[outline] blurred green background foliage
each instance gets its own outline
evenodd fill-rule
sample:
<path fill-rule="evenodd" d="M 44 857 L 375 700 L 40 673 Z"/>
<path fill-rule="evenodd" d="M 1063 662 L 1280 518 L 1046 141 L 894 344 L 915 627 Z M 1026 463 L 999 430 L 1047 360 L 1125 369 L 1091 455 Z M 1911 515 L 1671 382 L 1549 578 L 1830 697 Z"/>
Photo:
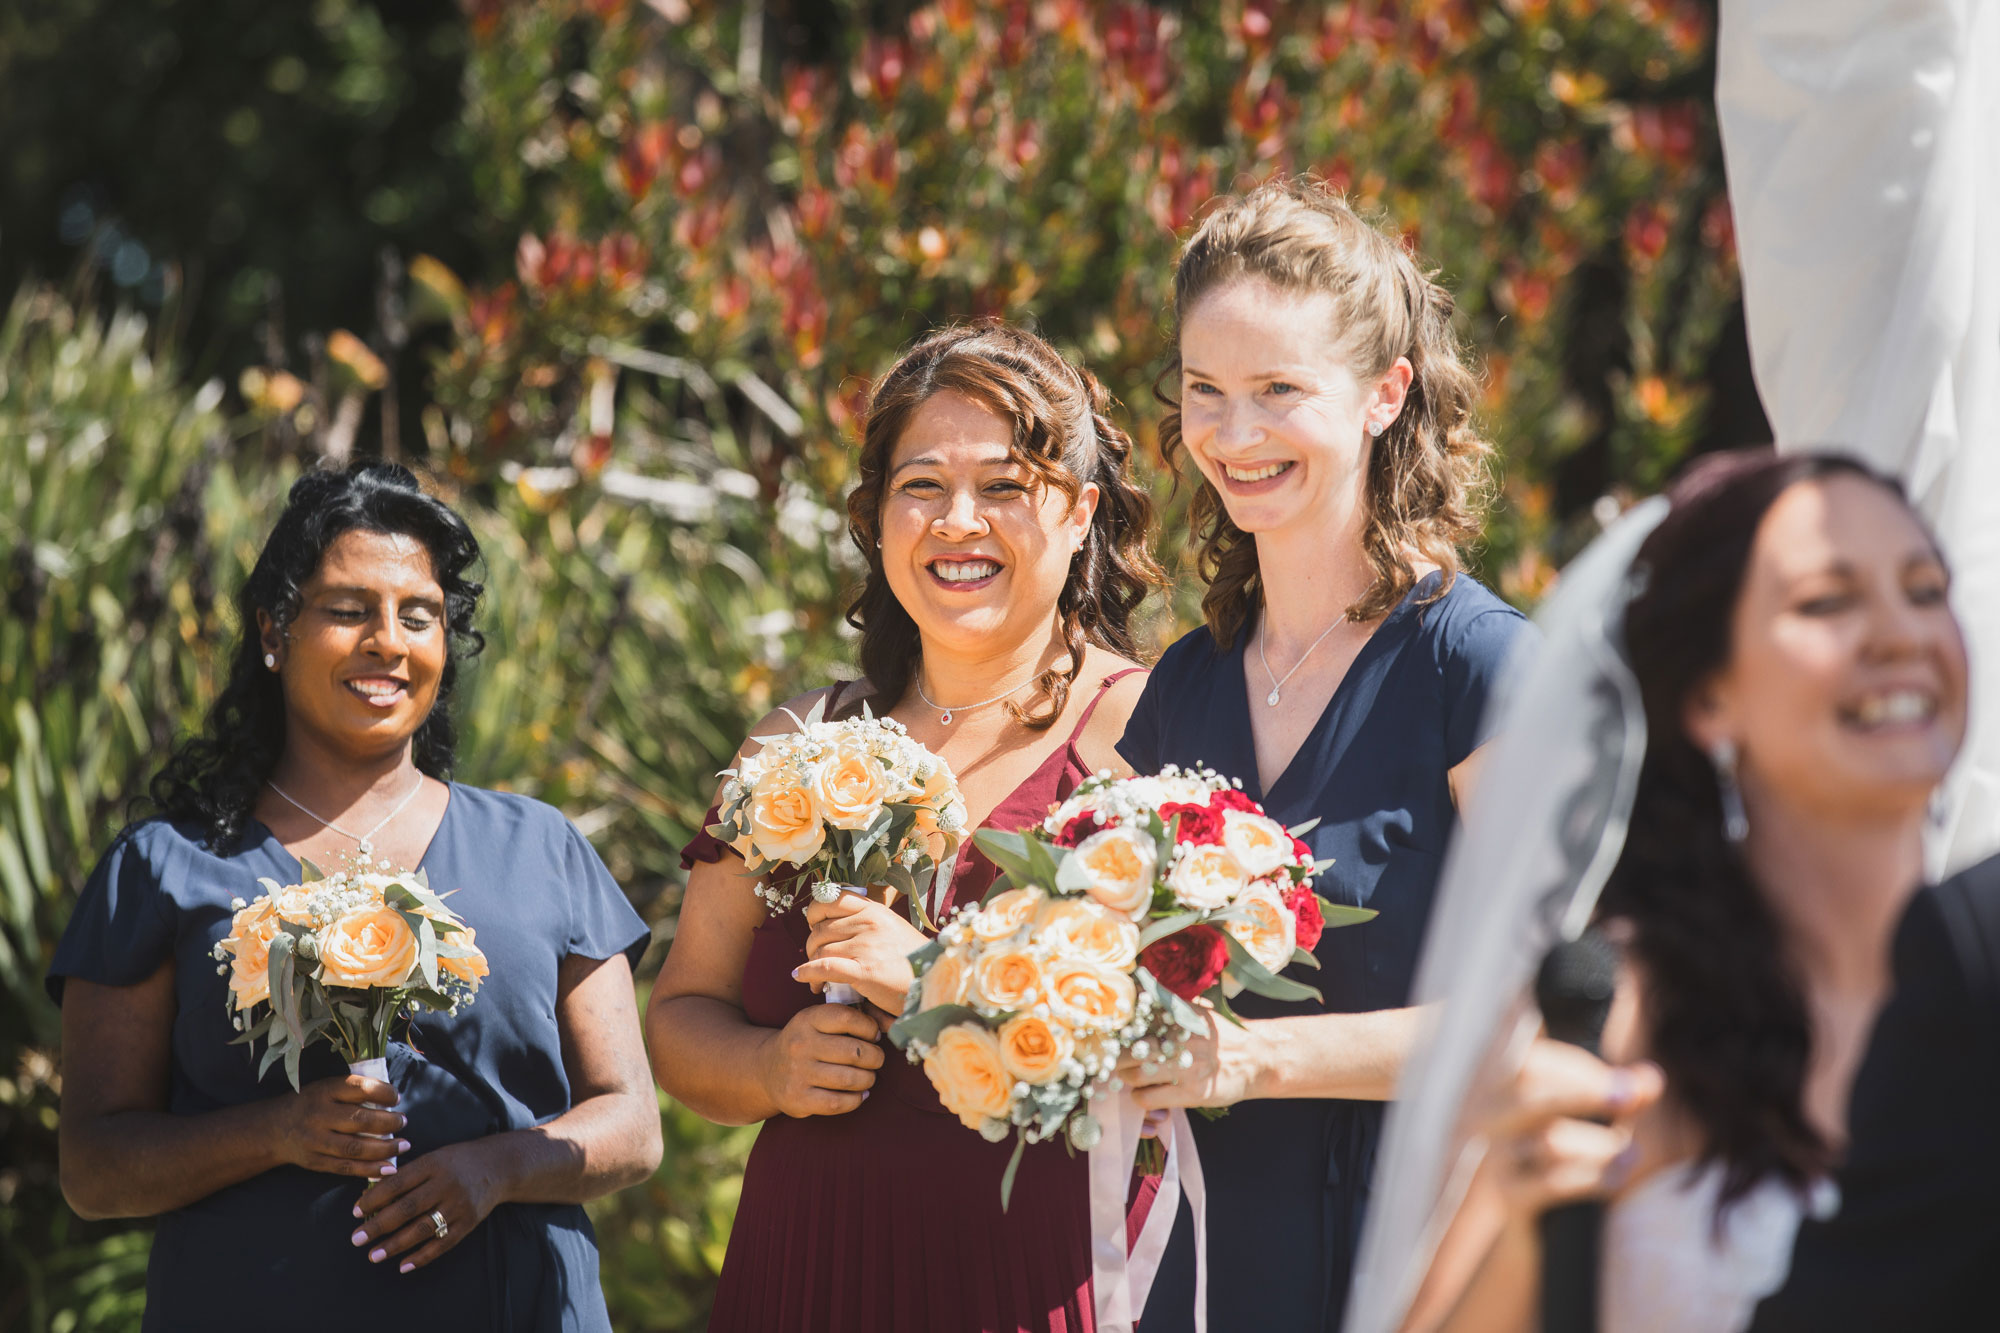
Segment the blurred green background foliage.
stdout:
<path fill-rule="evenodd" d="M 1123 401 L 1165 504 L 1164 555 L 1180 566 L 1179 504 L 1152 451 L 1169 353 L 1172 256 L 1209 197 L 1280 171 L 1317 171 L 1408 238 L 1460 299 L 1460 332 L 1485 372 L 1484 425 L 1501 450 L 1499 500 L 1476 567 L 1510 599 L 1530 605 L 1601 522 L 1696 451 L 1765 437 L 1748 371 L 1711 103 L 1713 6 L 1701 0 L 1361 0 L 1330 4 L 755 0 L 482 0 L 256 6 L 237 0 L 28 0 L 0 17 L 0 291 L 14 292 L 0 341 L 0 1331 L 136 1328 L 147 1229 L 75 1219 L 56 1190 L 57 1018 L 39 976 L 80 884 L 171 739 L 197 724 L 234 630 L 226 604 L 294 475 L 324 460 L 378 452 L 418 465 L 473 524 L 488 555 L 487 651 L 467 682 L 461 779 L 540 795 L 579 822 L 657 932 L 640 997 L 674 928 L 678 847 L 701 819 L 716 770 L 763 710 L 847 664 L 840 614 L 857 568 L 839 517 L 867 382 L 928 325 L 990 313 L 1028 321 L 1091 366 Z M 635 1330 L 701 1327 L 754 1130 L 720 1129 L 663 1100 L 668 1159 L 652 1182 L 595 1206 L 614 1324 Z M 1191 621 L 1197 592 L 1187 577 L 1154 617 L 1161 642 Z"/>

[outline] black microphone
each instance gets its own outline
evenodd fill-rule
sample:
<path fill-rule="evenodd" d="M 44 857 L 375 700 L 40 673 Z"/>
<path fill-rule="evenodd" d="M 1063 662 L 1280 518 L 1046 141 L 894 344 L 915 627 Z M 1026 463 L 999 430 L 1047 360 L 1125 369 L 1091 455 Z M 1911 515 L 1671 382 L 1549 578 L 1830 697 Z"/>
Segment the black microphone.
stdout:
<path fill-rule="evenodd" d="M 1544 1333 L 1596 1333 L 1602 1205 L 1594 1200 L 1557 1206 L 1544 1213 L 1539 1222 L 1542 1245 L 1541 1324 Z M 1617 982 L 1618 952 L 1594 926 L 1572 941 L 1557 943 L 1544 958 L 1536 979 L 1535 993 L 1548 1036 L 1596 1053 Z"/>

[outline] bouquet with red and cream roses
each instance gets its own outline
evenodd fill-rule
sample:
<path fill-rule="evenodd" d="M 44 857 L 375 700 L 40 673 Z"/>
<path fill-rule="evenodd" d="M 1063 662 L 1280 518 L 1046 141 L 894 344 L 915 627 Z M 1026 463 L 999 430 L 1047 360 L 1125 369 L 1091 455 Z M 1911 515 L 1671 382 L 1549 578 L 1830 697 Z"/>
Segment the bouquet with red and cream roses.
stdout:
<path fill-rule="evenodd" d="M 1017 835 L 982 829 L 975 842 L 1006 873 L 983 904 L 948 921 L 934 942 L 911 957 L 918 976 L 892 1037 L 923 1065 L 947 1110 L 992 1141 L 1017 1135 L 1016 1163 L 1025 1145 L 1064 1133 L 1073 1149 L 1094 1149 L 1104 1129 L 1089 1102 L 1120 1088 L 1115 1069 L 1122 1057 L 1189 1061 L 1181 1045 L 1208 1022 L 1190 1001 L 1201 1000 L 1232 1019 L 1228 999 L 1244 989 L 1279 999 L 1319 998 L 1315 989 L 1279 974 L 1295 964 L 1318 967 L 1310 951 L 1324 927 L 1371 920 L 1373 911 L 1335 907 L 1312 892 L 1316 864 L 1304 844 L 1214 772 L 1168 768 L 1153 777 L 1089 779 L 1038 828 Z"/>
<path fill-rule="evenodd" d="M 322 1039 L 334 1046 L 353 1071 L 387 1082 L 386 1054 L 396 1024 L 418 1008 L 453 1014 L 472 999 L 490 969 L 472 928 L 456 916 L 430 888 L 423 872 L 403 873 L 364 855 L 330 875 L 304 860 L 297 885 L 260 879 L 265 892 L 252 902 L 235 899 L 230 931 L 213 949 L 219 972 L 227 977 L 228 1003 L 239 1043 L 267 1042 L 257 1073 L 260 1079 L 280 1060 L 294 1089 L 300 1086 L 300 1059 L 307 1045 Z"/>

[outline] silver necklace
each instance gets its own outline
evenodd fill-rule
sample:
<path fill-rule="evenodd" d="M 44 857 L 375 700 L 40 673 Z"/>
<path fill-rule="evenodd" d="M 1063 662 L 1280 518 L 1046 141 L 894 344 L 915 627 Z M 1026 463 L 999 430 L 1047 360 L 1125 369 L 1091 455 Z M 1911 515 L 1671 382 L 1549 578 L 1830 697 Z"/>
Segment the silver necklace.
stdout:
<path fill-rule="evenodd" d="M 372 838 L 398 816 L 415 798 L 423 788 L 423 780 L 421 774 L 413 789 L 394 807 L 389 814 L 365 834 L 357 835 L 320 816 L 287 793 L 274 782 L 268 779 L 266 784 L 280 797 L 325 827 L 357 842 L 359 851 L 365 856 L 373 854 Z"/>
<path fill-rule="evenodd" d="M 987 700 L 972 704 L 949 707 L 941 706 L 930 699 L 923 687 L 921 676 L 917 677 L 914 682 L 920 698 L 925 704 L 940 713 L 939 724 L 948 726 L 952 723 L 954 713 L 972 711 L 1003 700 L 1025 688 L 1040 676 L 1038 675 L 1020 683 L 1008 690 Z"/>
<path fill-rule="evenodd" d="M 1308 647 L 1291 669 L 1281 677 L 1275 675 L 1265 655 L 1264 642 L 1267 620 L 1259 623 L 1257 646 L 1260 660 L 1267 675 L 1272 681 L 1272 687 L 1266 698 L 1266 705 L 1276 707 L 1280 701 L 1282 687 L 1304 664 L 1311 654 L 1331 633 L 1349 618 L 1344 612 Z"/>

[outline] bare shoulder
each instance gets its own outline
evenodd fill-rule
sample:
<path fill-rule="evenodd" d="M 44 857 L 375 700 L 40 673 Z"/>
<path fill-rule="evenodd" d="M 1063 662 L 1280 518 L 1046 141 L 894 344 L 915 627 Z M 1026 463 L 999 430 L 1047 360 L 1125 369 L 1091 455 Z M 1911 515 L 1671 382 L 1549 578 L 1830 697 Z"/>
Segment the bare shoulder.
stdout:
<path fill-rule="evenodd" d="M 1108 768 L 1121 773 L 1129 771 L 1129 766 L 1118 753 L 1116 747 L 1127 727 L 1148 679 L 1148 673 L 1141 665 L 1101 649 L 1087 655 L 1084 672 L 1078 679 L 1078 691 L 1087 699 L 1098 694 L 1102 681 L 1129 671 L 1104 690 L 1101 698 L 1077 740 L 1078 753 L 1093 772 Z"/>

